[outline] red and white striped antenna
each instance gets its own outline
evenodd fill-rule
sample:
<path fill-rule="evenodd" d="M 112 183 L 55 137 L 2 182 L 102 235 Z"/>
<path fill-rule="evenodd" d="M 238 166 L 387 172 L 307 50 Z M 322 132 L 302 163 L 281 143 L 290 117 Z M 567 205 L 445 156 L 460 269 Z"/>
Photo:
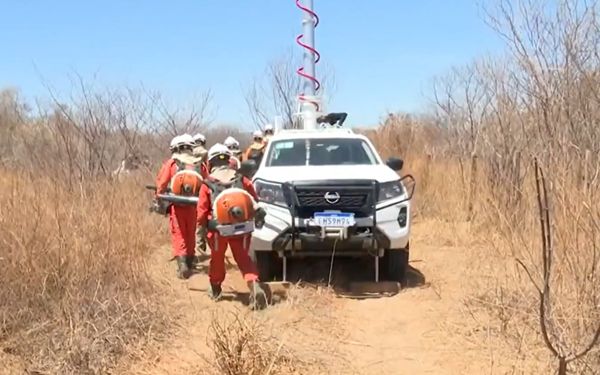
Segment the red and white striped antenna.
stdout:
<path fill-rule="evenodd" d="M 303 11 L 303 33 L 296 38 L 296 42 L 304 49 L 303 60 L 303 67 L 298 68 L 297 72 L 304 80 L 303 89 L 298 98 L 300 105 L 300 113 L 304 129 L 315 129 L 317 125 L 317 113 L 320 109 L 320 99 L 317 94 L 321 86 L 320 82 L 316 77 L 316 64 L 320 59 L 320 55 L 315 46 L 315 29 L 319 22 L 319 18 L 313 9 L 313 0 L 303 0 L 303 2 L 296 0 L 296 6 Z"/>

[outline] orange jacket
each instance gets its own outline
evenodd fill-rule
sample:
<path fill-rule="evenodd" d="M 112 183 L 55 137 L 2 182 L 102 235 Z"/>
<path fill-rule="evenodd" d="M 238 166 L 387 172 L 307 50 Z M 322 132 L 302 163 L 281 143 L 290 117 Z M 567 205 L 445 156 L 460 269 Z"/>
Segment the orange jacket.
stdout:
<path fill-rule="evenodd" d="M 243 159 L 244 160 L 249 160 L 249 156 L 252 150 L 257 149 L 262 151 L 263 153 L 266 147 L 266 143 L 262 142 L 260 143 L 254 143 L 247 148 L 244 154 Z"/>
<path fill-rule="evenodd" d="M 202 163 L 201 166 L 201 175 L 203 179 L 207 178 L 208 174 L 209 175 L 208 171 L 208 167 L 206 163 Z"/>
<path fill-rule="evenodd" d="M 200 190 L 198 203 L 197 208 L 197 222 L 198 226 L 207 226 L 208 221 L 212 219 L 211 189 L 205 184 L 203 184 Z M 255 201 L 258 201 L 258 197 L 251 180 L 245 177 L 242 177 L 243 188 L 253 197 Z"/>
<path fill-rule="evenodd" d="M 172 178 L 177 171 L 177 166 L 174 159 L 169 159 L 164 162 L 160 170 L 156 179 L 156 194 L 161 194 L 165 193 Z"/>

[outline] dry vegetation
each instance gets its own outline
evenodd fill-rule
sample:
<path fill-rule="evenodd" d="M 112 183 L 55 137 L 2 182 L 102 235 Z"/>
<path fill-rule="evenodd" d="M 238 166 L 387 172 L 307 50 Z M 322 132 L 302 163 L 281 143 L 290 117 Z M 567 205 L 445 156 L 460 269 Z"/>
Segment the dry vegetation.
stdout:
<path fill-rule="evenodd" d="M 99 92 L 82 85 L 80 94 L 60 103 L 53 94 L 51 105 L 34 109 L 24 104 L 13 89 L 0 92 L 0 206 L 2 210 L 0 223 L 0 349 L 18 360 L 23 368 L 40 373 L 105 373 L 115 366 L 122 355 L 135 356 L 136 348 L 159 338 L 170 326 L 160 296 L 162 292 L 147 271 L 146 259 L 153 250 L 167 239 L 162 221 L 148 214 L 148 198 L 142 185 L 153 180 L 154 172 L 165 153 L 170 135 L 174 132 L 201 130 L 205 125 L 201 122 L 205 108 L 191 109 L 185 117 L 167 109 L 157 96 L 127 90 Z M 117 179 L 112 172 L 127 155 L 136 170 Z M 222 137 L 227 129 L 220 134 L 213 132 L 212 138 Z"/>
<path fill-rule="evenodd" d="M 200 373 L 208 373 L 234 375 L 257 374 L 293 374 L 334 373 L 343 369 L 346 373 L 350 373 L 348 359 L 338 350 L 337 345 L 345 334 L 340 324 L 333 319 L 336 308 L 336 297 L 332 290 L 325 288 L 315 288 L 295 286 L 291 289 L 285 302 L 277 306 L 273 306 L 270 315 L 252 313 L 238 310 L 230 311 L 218 309 L 213 312 L 207 338 L 208 345 L 214 355 L 205 359 L 205 364 L 201 368 Z"/>
<path fill-rule="evenodd" d="M 507 342 L 514 349 L 515 371 L 527 361 L 540 361 L 562 373 L 597 373 L 600 368 L 600 206 L 597 202 L 600 191 L 600 58 L 598 4 L 573 1 L 546 2 L 532 1 L 503 1 L 489 14 L 489 22 L 507 42 L 508 54 L 502 59 L 484 59 L 452 72 L 436 82 L 435 95 L 438 110 L 435 115 L 419 118 L 402 115 L 391 115 L 373 137 L 385 153 L 397 153 L 397 143 L 409 162 L 409 170 L 419 177 L 418 216 L 470 223 L 474 235 L 480 235 L 482 240 L 473 252 L 475 268 L 471 275 L 475 292 L 465 307 L 478 323 L 487 320 L 476 317 L 488 313 L 495 317 L 494 329 L 499 339 Z M 548 201 L 536 187 L 544 175 Z M 535 159 L 541 168 L 536 175 Z"/>
<path fill-rule="evenodd" d="M 145 208 L 136 186 L 116 186 L 100 181 L 71 191 L 61 180 L 37 176 L 29 172 L 4 173 L 0 180 L 3 187 L 0 202 L 4 212 L 0 221 L 0 242 L 2 246 L 2 270 L 0 274 L 2 309 L 2 346 L 4 350 L 21 357 L 29 369 L 44 373 L 104 373 L 127 348 L 141 340 L 152 338 L 153 332 L 159 333 L 164 327 L 164 319 L 160 316 L 159 302 L 153 298 L 153 287 L 145 270 L 144 258 L 152 248 L 157 226 L 142 216 Z"/>
<path fill-rule="evenodd" d="M 383 155 L 402 155 L 407 161 L 407 168 L 418 180 L 416 217 L 469 225 L 473 259 L 465 286 L 474 292 L 463 302 L 467 317 L 489 334 L 478 339 L 505 343 L 515 371 L 534 361 L 539 372 L 558 369 L 560 373 L 597 374 L 600 367 L 600 204 L 600 21 L 596 2 L 546 1 L 500 1 L 487 18 L 505 41 L 509 51 L 500 59 L 482 59 L 437 80 L 434 93 L 436 111 L 425 116 L 390 115 L 378 129 L 369 133 Z M 33 114 L 11 90 L 0 95 L 0 208 L 0 317 L 0 349 L 17 356 L 30 369 L 44 373 L 99 373 L 109 370 L 117 358 L 166 331 L 168 323 L 151 277 L 147 274 L 144 259 L 154 247 L 160 222 L 148 215 L 141 186 L 150 170 L 122 182 L 111 179 L 111 172 L 125 155 L 133 153 L 151 160 L 150 169 L 155 168 L 172 133 L 205 129 L 209 97 L 185 113 L 169 110 L 159 96 L 128 91 L 95 93 L 82 85 L 81 94 L 62 105 L 54 97 L 52 105 Z M 226 314 L 213 320 L 210 343 L 213 349 L 215 372 L 230 374 L 303 372 L 308 366 L 299 347 L 291 349 L 281 338 L 270 340 L 272 328 L 254 316 Z M 538 199 L 535 159 L 544 175 L 548 199 Z M 222 139 L 227 128 L 212 137 Z"/>

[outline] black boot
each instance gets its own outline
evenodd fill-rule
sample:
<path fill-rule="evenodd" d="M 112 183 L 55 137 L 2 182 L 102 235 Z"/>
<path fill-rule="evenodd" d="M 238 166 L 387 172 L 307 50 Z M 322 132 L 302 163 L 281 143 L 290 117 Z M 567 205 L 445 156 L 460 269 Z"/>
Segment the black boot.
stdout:
<path fill-rule="evenodd" d="M 268 303 L 267 296 L 265 292 L 258 281 L 254 281 L 249 283 L 250 295 L 249 301 L 249 305 L 250 309 L 255 310 L 261 310 L 267 307 Z"/>
<path fill-rule="evenodd" d="M 177 259 L 177 264 L 178 268 L 177 273 L 177 277 L 181 279 L 187 279 L 189 276 L 190 270 L 187 264 L 187 260 L 186 257 L 182 256 L 178 256 Z"/>
<path fill-rule="evenodd" d="M 194 255 L 190 256 L 186 256 L 186 264 L 189 269 L 192 270 L 195 268 L 197 262 L 196 260 L 196 256 Z"/>
<path fill-rule="evenodd" d="M 211 284 L 208 293 L 210 298 L 214 301 L 218 301 L 221 299 L 222 295 L 222 288 L 220 284 Z"/>

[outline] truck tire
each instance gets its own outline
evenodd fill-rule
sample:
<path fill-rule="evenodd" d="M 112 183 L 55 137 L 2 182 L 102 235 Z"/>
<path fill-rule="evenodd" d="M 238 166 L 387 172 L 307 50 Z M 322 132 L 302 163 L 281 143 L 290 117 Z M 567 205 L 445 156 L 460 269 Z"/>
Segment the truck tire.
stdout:
<path fill-rule="evenodd" d="M 387 249 L 382 260 L 384 273 L 386 281 L 393 281 L 401 283 L 403 286 L 406 285 L 407 277 L 407 272 L 409 261 L 409 251 L 408 247 L 405 249 Z"/>
<path fill-rule="evenodd" d="M 276 255 L 276 253 L 272 251 L 253 251 L 251 255 L 253 260 L 256 264 L 259 275 L 259 279 L 264 282 L 275 281 L 279 276 L 282 271 L 279 266 L 280 262 Z"/>

